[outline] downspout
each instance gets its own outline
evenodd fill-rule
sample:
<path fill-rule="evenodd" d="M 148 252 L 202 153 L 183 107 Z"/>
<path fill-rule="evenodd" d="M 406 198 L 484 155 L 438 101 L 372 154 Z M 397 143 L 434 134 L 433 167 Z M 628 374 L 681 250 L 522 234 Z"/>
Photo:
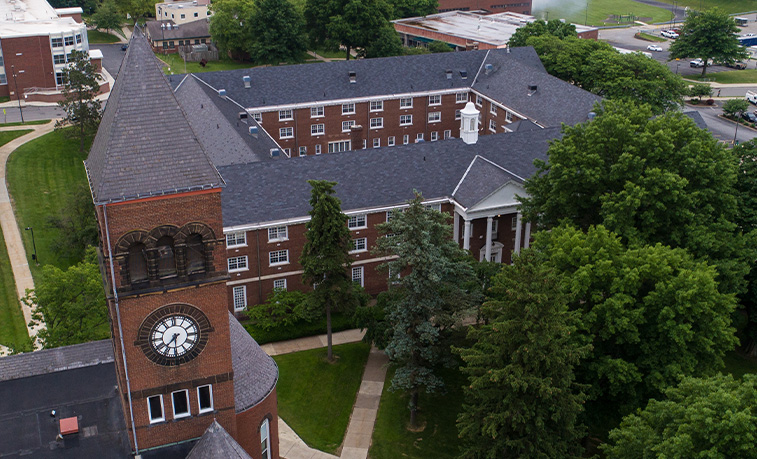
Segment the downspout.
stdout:
<path fill-rule="evenodd" d="M 128 369 L 125 351 L 118 296 L 115 277 L 113 260 L 109 230 L 107 212 L 107 206 L 104 204 L 102 205 L 104 218 L 107 246 L 108 244 L 108 254 L 113 292 L 114 296 L 115 307 L 119 333 L 119 337 L 127 389 L 127 393 L 131 425 L 132 429 L 135 448 L 135 454 L 139 454 L 138 442 L 137 441 L 136 430 L 133 413 L 133 406 L 130 387 L 130 382 L 128 374 Z"/>
<path fill-rule="evenodd" d="M 259 304 L 263 303 L 262 291 L 261 270 L 260 250 L 259 235 L 260 230 L 259 227 L 256 231 L 256 240 L 257 260 L 258 282 Z"/>

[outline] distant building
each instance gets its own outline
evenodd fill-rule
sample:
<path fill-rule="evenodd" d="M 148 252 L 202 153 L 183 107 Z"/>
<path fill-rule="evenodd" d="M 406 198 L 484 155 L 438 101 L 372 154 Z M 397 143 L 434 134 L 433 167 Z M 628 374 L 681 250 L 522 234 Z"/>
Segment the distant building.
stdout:
<path fill-rule="evenodd" d="M 170 0 L 155 4 L 156 19 L 162 21 L 170 20 L 179 25 L 190 22 L 210 17 L 213 13 L 209 8 L 210 0 L 178 1 L 172 1 Z"/>
<path fill-rule="evenodd" d="M 154 52 L 169 53 L 177 53 L 181 49 L 186 52 L 191 52 L 191 45 L 211 44 L 211 38 L 209 30 L 209 19 L 201 19 L 181 24 L 177 24 L 173 20 L 161 21 L 148 21 L 145 28 L 147 38 L 151 45 Z"/>
<path fill-rule="evenodd" d="M 449 44 L 457 50 L 487 49 L 506 48 L 508 42 L 517 29 L 528 23 L 535 21 L 535 17 L 526 14 L 512 13 L 483 14 L 479 12 L 452 11 L 421 17 L 399 19 L 393 21 L 395 28 L 400 35 L 405 46 L 410 47 L 426 47 L 431 41 L 441 41 Z M 598 28 L 574 24 L 579 38 L 598 39 Z"/>
<path fill-rule="evenodd" d="M 439 0 L 438 12 L 457 11 L 468 11 L 483 10 L 494 13 L 503 12 L 512 12 L 524 14 L 530 14 L 532 7 L 532 0 L 464 0 Z"/>
<path fill-rule="evenodd" d="M 54 9 L 44 0 L 0 0 L 0 62 L 0 96 L 16 99 L 55 101 L 59 99 L 63 83 L 63 70 L 73 50 L 87 52 L 99 70 L 102 57 L 101 53 L 90 53 L 87 37 L 86 25 L 81 22 L 81 8 L 70 8 Z M 108 83 L 103 83 L 101 91 L 108 91 Z"/>

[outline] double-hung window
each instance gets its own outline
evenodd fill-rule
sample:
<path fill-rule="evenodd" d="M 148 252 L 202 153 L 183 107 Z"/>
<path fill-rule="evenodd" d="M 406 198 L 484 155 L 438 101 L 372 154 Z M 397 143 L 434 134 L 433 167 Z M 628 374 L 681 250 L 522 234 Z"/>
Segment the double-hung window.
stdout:
<path fill-rule="evenodd" d="M 412 125 L 412 115 L 401 115 L 400 118 L 400 126 L 405 126 Z"/>
<path fill-rule="evenodd" d="M 288 250 L 278 250 L 269 252 L 269 265 L 273 265 L 284 264 L 288 263 Z"/>
<path fill-rule="evenodd" d="M 428 97 L 429 105 L 440 105 L 441 103 L 441 95 L 431 95 Z"/>
<path fill-rule="evenodd" d="M 342 124 L 342 132 L 348 132 L 350 131 L 352 126 L 355 125 L 355 121 L 354 120 L 351 120 L 347 121 L 343 121 Z"/>
<path fill-rule="evenodd" d="M 451 134 L 451 130 L 445 130 L 443 135 L 445 140 L 450 139 L 452 137 Z"/>
<path fill-rule="evenodd" d="M 393 136 L 389 136 L 387 140 L 387 145 L 390 146 L 394 146 L 395 144 L 395 137 Z"/>
<path fill-rule="evenodd" d="M 62 54 L 55 54 L 57 55 L 53 55 L 54 63 L 55 64 L 64 64 L 66 61 L 66 56 Z"/>
<path fill-rule="evenodd" d="M 373 112 L 382 111 L 383 109 L 383 101 L 371 101 L 370 104 L 370 111 Z"/>
<path fill-rule="evenodd" d="M 424 140 L 424 133 L 417 133 L 416 136 L 415 142 L 417 143 Z"/>
<path fill-rule="evenodd" d="M 505 121 L 509 123 L 512 122 L 512 113 L 508 110 L 506 110 L 505 115 Z"/>
<path fill-rule="evenodd" d="M 480 95 L 476 95 L 475 105 L 481 106 L 483 102 L 483 100 L 481 96 Z"/>
<path fill-rule="evenodd" d="M 287 281 L 284 277 L 284 279 L 278 279 L 274 280 L 273 285 L 274 289 L 279 290 L 287 290 Z"/>
<path fill-rule="evenodd" d="M 278 241 L 287 240 L 288 236 L 288 226 L 277 226 L 268 228 L 268 241 L 271 242 Z"/>
<path fill-rule="evenodd" d="M 455 120 L 460 120 L 461 118 L 461 110 L 455 110 Z"/>
<path fill-rule="evenodd" d="M 271 451 L 269 428 L 269 421 L 266 417 L 263 421 L 260 427 L 260 435 L 261 455 L 261 459 L 271 459 Z"/>
<path fill-rule="evenodd" d="M 353 103 L 345 103 L 347 104 L 342 104 L 342 114 L 344 115 L 355 114 L 355 104 Z"/>
<path fill-rule="evenodd" d="M 406 134 L 404 135 L 403 136 L 403 145 L 405 145 L 409 144 L 409 136 L 410 135 Z"/>
<path fill-rule="evenodd" d="M 380 143 L 380 138 L 375 138 L 372 140 L 373 146 L 373 148 L 378 148 L 381 146 Z"/>
<path fill-rule="evenodd" d="M 289 109 L 287 110 L 280 110 L 279 113 L 279 121 L 285 121 L 292 120 L 293 118 L 293 110 Z"/>
<path fill-rule="evenodd" d="M 401 98 L 400 101 L 400 107 L 401 109 L 405 109 L 412 108 L 413 106 L 413 99 L 411 98 Z"/>
<path fill-rule="evenodd" d="M 226 234 L 226 240 L 227 248 L 238 246 L 242 246 L 246 245 L 246 232 L 235 232 Z"/>
<path fill-rule="evenodd" d="M 299 156 L 302 157 L 307 155 L 307 146 L 300 146 L 299 149 Z"/>
<path fill-rule="evenodd" d="M 428 122 L 431 123 L 436 123 L 441 121 L 441 112 L 429 112 L 428 117 Z"/>
<path fill-rule="evenodd" d="M 490 105 L 490 112 L 491 114 L 496 116 L 497 114 L 497 106 L 492 103 Z"/>
<path fill-rule="evenodd" d="M 78 34 L 74 37 L 76 38 L 76 42 L 77 44 L 82 43 L 82 35 L 80 34 Z"/>
<path fill-rule="evenodd" d="M 363 275 L 363 267 L 361 266 L 359 267 L 353 267 L 352 270 L 352 282 L 355 283 L 360 284 L 358 285 L 363 286 L 364 282 Z"/>
<path fill-rule="evenodd" d="M 316 135 L 321 135 L 325 133 L 325 124 L 320 123 L 322 124 L 312 124 L 311 127 L 311 135 L 315 136 Z"/>
<path fill-rule="evenodd" d="M 64 37 L 64 42 L 66 46 L 70 46 L 74 45 L 74 37 L 72 36 L 68 36 Z"/>
<path fill-rule="evenodd" d="M 242 285 L 243 286 L 233 286 L 233 302 L 235 311 L 241 311 L 245 309 L 247 305 L 246 286 Z"/>
<path fill-rule="evenodd" d="M 353 215 L 348 217 L 348 228 L 353 229 L 361 229 L 367 227 L 367 217 L 364 213 L 359 215 Z"/>
<path fill-rule="evenodd" d="M 438 139 L 438 132 L 436 131 L 432 131 L 430 136 L 430 140 L 433 141 L 437 141 Z"/>
<path fill-rule="evenodd" d="M 350 253 L 354 253 L 363 252 L 367 251 L 367 238 L 355 238 L 357 239 L 352 239 L 352 245 Z"/>
<path fill-rule="evenodd" d="M 496 132 L 496 129 L 497 125 L 495 120 L 490 120 L 489 123 L 489 130 L 493 132 Z"/>
<path fill-rule="evenodd" d="M 383 117 L 379 117 L 377 118 L 371 118 L 370 121 L 370 128 L 373 129 L 383 128 Z"/>
<path fill-rule="evenodd" d="M 280 139 L 285 139 L 292 138 L 294 137 L 293 132 L 293 127 L 286 127 L 284 128 L 280 128 L 279 131 L 280 131 L 279 135 Z"/>
<path fill-rule="evenodd" d="M 228 271 L 231 272 L 240 271 L 248 269 L 248 256 L 239 256 L 237 257 L 229 257 L 227 261 L 228 267 Z"/>
<path fill-rule="evenodd" d="M 311 107 L 311 118 L 323 117 L 324 115 L 324 107 L 322 106 L 317 106 L 315 107 Z"/>
<path fill-rule="evenodd" d="M 460 93 L 456 93 L 456 103 L 463 103 L 468 101 L 468 93 L 464 92 L 458 92 Z"/>

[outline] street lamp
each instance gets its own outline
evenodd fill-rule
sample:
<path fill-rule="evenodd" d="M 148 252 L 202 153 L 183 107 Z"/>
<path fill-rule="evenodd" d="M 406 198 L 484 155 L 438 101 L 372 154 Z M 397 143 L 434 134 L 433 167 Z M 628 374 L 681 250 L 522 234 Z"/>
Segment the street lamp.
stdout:
<path fill-rule="evenodd" d="M 17 76 L 15 70 L 15 66 L 11 65 L 12 74 L 14 82 L 16 95 L 17 97 L 19 108 L 22 125 L 24 121 L 21 103 L 21 98 L 20 94 L 18 90 L 17 80 Z"/>
<path fill-rule="evenodd" d="M 34 254 L 33 252 L 32 258 L 36 263 L 38 267 L 40 265 L 37 253 L 36 246 L 33 229 L 32 227 L 26 227 L 25 230 L 27 230 L 31 232 L 32 240 L 33 244 L 33 248 Z"/>
<path fill-rule="evenodd" d="M 678 57 L 676 60 L 676 75 L 678 75 L 680 63 L 680 59 Z"/>

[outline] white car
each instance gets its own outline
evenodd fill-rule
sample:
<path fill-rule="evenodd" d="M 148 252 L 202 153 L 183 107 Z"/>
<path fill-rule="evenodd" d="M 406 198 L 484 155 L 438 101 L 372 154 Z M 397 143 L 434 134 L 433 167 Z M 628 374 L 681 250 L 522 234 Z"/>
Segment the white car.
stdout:
<path fill-rule="evenodd" d="M 745 37 L 752 37 L 757 36 L 757 34 L 753 33 L 746 33 L 742 35 Z"/>
<path fill-rule="evenodd" d="M 664 50 L 659 45 L 655 45 L 651 44 L 647 46 L 647 50 L 652 51 L 658 52 L 662 52 Z"/>
<path fill-rule="evenodd" d="M 662 36 L 668 38 L 673 39 L 677 39 L 679 36 L 679 34 L 673 31 L 669 30 L 663 30 L 661 33 Z"/>

